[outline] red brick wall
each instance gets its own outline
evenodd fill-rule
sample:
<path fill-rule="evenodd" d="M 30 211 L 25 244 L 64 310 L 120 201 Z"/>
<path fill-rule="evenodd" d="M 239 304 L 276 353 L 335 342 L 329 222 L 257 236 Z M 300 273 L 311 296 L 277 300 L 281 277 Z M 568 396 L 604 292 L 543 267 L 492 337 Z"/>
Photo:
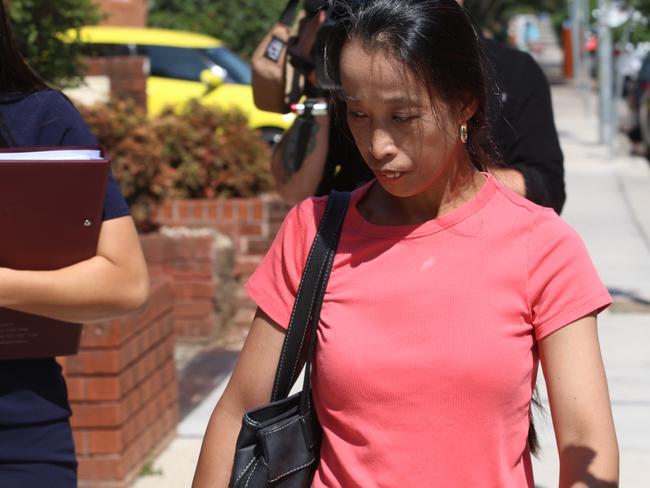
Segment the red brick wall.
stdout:
<path fill-rule="evenodd" d="M 161 225 L 170 226 L 209 227 L 227 235 L 233 240 L 237 255 L 259 256 L 264 255 L 273 239 L 289 208 L 277 195 L 265 195 L 257 198 L 170 200 L 162 203 L 157 210 L 154 217 L 155 221 Z"/>
<path fill-rule="evenodd" d="M 221 242 L 219 234 L 212 229 L 201 229 L 194 232 L 190 230 L 177 232 L 155 233 L 141 235 L 140 240 L 151 273 L 162 273 L 170 280 L 173 298 L 175 330 L 178 339 L 187 341 L 208 340 L 214 337 L 232 314 L 233 276 L 233 263 L 232 248 L 228 243 Z"/>
<path fill-rule="evenodd" d="M 156 277 L 152 283 L 150 302 L 144 314 L 110 321 L 84 325 L 79 355 L 59 359 L 66 377 L 73 414 L 71 420 L 79 464 L 79 486 L 91 487 L 100 486 L 127 487 L 138 473 L 151 450 L 162 443 L 174 433 L 177 420 L 177 390 L 174 354 L 174 332 L 170 282 Z"/>
<path fill-rule="evenodd" d="M 276 195 L 265 195 L 257 198 L 242 199 L 184 200 L 170 200 L 159 206 L 154 218 L 159 224 L 167 226 L 210 227 L 228 236 L 233 241 L 234 255 L 234 266 L 233 277 L 235 281 L 234 300 L 232 304 L 234 308 L 234 321 L 243 324 L 250 323 L 256 306 L 249 298 L 243 287 L 244 283 L 257 266 L 270 246 L 286 214 L 290 207 Z"/>
<path fill-rule="evenodd" d="M 99 4 L 102 11 L 109 16 L 100 23 L 103 25 L 124 26 L 145 27 L 147 22 L 147 0 L 99 0 Z"/>
<path fill-rule="evenodd" d="M 173 434 L 177 420 L 177 389 L 174 358 L 175 328 L 184 339 L 210 338 L 218 331 L 219 324 L 232 317 L 233 307 L 237 312 L 234 320 L 249 324 L 254 308 L 241 285 L 255 268 L 270 245 L 288 209 L 276 196 L 250 199 L 170 201 L 158 209 L 158 223 L 177 227 L 208 228 L 194 232 L 174 231 L 140 236 L 152 276 L 152 293 L 147 310 L 140 316 L 84 325 L 80 354 L 61 359 L 68 385 L 73 414 L 72 422 L 79 463 L 80 486 L 126 488 L 137 475 L 148 455 Z M 221 232 L 232 240 L 231 246 L 226 245 Z"/>
<path fill-rule="evenodd" d="M 110 81 L 110 96 L 116 98 L 131 98 L 140 106 L 146 109 L 147 104 L 146 99 L 146 84 L 147 74 L 144 67 L 145 58 L 136 56 L 110 56 L 112 57 L 92 58 L 86 59 L 86 75 L 91 76 L 107 76 Z"/>

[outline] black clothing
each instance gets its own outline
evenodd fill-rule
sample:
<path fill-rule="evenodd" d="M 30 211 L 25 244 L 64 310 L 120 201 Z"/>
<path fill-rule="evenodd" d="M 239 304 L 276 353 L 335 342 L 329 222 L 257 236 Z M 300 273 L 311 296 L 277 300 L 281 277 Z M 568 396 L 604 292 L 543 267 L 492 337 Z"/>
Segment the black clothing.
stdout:
<path fill-rule="evenodd" d="M 553 207 L 559 215 L 565 200 L 563 158 L 554 122 L 549 85 L 541 69 L 530 55 L 491 40 L 485 40 L 484 46 L 488 58 L 493 63 L 498 91 L 490 101 L 489 116 L 492 127 L 492 136 L 505 166 L 515 168 L 524 175 L 528 199 L 543 206 Z M 325 196 L 331 189 L 349 191 L 372 179 L 373 175 L 365 164 L 352 139 L 332 122 L 328 155 L 323 176 L 316 194 Z"/>
<path fill-rule="evenodd" d="M 552 207 L 559 215 L 565 202 L 563 158 L 554 121 L 549 85 L 540 67 L 529 54 L 491 40 L 484 40 L 485 51 L 494 68 L 499 95 L 491 100 L 492 104 L 489 108 L 490 122 L 493 128 L 492 135 L 506 166 L 519 170 L 524 176 L 528 199 L 543 206 Z"/>

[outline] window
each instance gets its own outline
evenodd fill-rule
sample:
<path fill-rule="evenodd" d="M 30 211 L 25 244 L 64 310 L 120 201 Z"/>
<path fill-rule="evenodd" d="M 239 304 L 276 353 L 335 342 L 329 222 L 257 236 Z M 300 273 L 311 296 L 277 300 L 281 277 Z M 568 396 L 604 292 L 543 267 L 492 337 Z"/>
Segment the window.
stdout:
<path fill-rule="evenodd" d="M 161 46 L 138 46 L 138 55 L 149 56 L 151 66 L 149 75 L 154 76 L 200 82 L 200 72 L 211 67 L 211 63 L 206 59 L 196 50 L 188 48 L 184 48 Z"/>
<path fill-rule="evenodd" d="M 127 56 L 131 55 L 130 46 L 123 44 L 85 43 L 81 45 L 82 53 L 88 57 L 99 57 L 122 56 Z"/>
<path fill-rule="evenodd" d="M 233 83 L 250 85 L 252 83 L 251 76 L 251 66 L 230 50 L 224 47 L 218 47 L 201 50 L 212 62 L 226 70 L 227 74 L 225 82 L 229 83 Z"/>

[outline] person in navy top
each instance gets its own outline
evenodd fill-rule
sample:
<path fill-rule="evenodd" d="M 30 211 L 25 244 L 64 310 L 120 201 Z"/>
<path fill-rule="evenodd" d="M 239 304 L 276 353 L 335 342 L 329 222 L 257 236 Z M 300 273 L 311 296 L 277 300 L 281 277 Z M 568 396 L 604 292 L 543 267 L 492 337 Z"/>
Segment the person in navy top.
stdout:
<path fill-rule="evenodd" d="M 147 301 L 149 286 L 147 269 L 130 212 L 113 176 L 109 173 L 103 211 L 103 221 L 95 257 L 66 268 L 48 272 L 20 271 L 0 267 L 0 306 L 66 321 L 79 322 L 106 319 L 140 309 Z M 0 488 L 46 487 L 55 488 L 77 487 L 77 464 L 69 419 L 71 413 L 65 382 L 55 358 L 0 360 Z M 71 102 L 60 92 L 50 89 L 27 65 L 20 54 L 13 37 L 4 3 L 0 0 L 0 147 L 95 145 L 97 141 Z"/>

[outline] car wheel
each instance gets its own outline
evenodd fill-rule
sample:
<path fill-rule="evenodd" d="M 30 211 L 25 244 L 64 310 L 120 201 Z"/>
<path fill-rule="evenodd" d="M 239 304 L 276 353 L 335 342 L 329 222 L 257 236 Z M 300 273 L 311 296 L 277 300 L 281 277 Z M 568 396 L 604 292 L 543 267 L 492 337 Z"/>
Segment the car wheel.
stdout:
<path fill-rule="evenodd" d="M 259 130 L 262 140 L 271 146 L 273 146 L 279 142 L 284 132 L 282 129 L 274 127 L 264 127 Z"/>

